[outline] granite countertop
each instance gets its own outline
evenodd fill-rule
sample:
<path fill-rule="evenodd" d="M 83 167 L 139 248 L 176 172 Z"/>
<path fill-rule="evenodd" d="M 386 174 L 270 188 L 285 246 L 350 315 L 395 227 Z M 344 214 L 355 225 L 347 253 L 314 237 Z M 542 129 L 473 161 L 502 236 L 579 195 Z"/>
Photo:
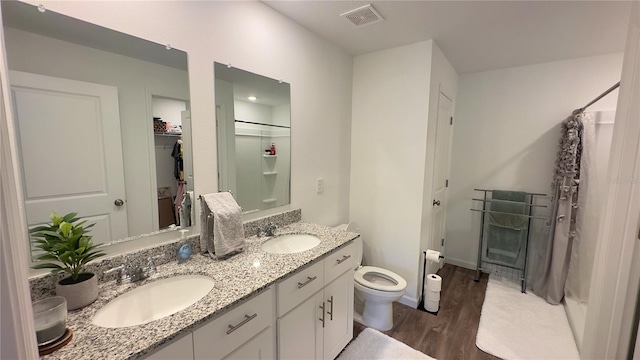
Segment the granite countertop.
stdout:
<path fill-rule="evenodd" d="M 321 243 L 314 248 L 303 252 L 292 254 L 271 254 L 261 250 L 261 245 L 270 238 L 252 236 L 247 239 L 247 250 L 226 260 L 216 260 L 204 255 L 198 254 L 185 263 L 172 262 L 157 267 L 157 273 L 140 283 L 116 285 L 114 280 L 99 285 L 100 294 L 96 302 L 82 309 L 68 312 L 67 326 L 74 331 L 72 342 L 42 359 L 50 359 L 137 359 L 153 351 L 159 346 L 188 333 L 244 300 L 262 291 L 276 282 L 321 259 L 327 254 L 358 237 L 356 233 L 345 232 L 322 225 L 297 222 L 277 230 L 276 235 L 301 233 L 315 235 L 321 239 Z M 114 298 L 127 291 L 158 279 L 182 274 L 200 274 L 209 276 L 215 280 L 214 288 L 208 295 L 186 309 L 174 314 L 146 324 L 122 328 L 103 328 L 92 324 L 91 319 L 96 312 Z"/>

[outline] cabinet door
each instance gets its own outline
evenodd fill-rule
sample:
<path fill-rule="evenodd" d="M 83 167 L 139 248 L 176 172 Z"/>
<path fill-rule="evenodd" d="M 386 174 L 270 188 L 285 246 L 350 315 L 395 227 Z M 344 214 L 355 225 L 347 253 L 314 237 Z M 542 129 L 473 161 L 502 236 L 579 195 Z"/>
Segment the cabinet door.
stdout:
<path fill-rule="evenodd" d="M 278 340 L 279 358 L 282 360 L 290 359 L 294 360 L 307 359 L 321 359 L 323 352 L 323 325 L 320 319 L 325 318 L 326 325 L 326 312 L 322 310 L 323 300 L 323 292 L 319 291 L 278 320 Z"/>
<path fill-rule="evenodd" d="M 224 358 L 224 360 L 245 360 L 249 359 L 254 360 L 270 360 L 275 359 L 275 348 L 274 343 L 275 341 L 273 327 L 269 327 L 243 345 Z"/>
<path fill-rule="evenodd" d="M 347 271 L 331 283 L 324 288 L 324 299 L 327 313 L 326 314 L 324 333 L 324 359 L 334 359 L 353 337 L 353 305 L 354 287 L 353 283 L 354 279 L 353 275 L 353 271 Z"/>
<path fill-rule="evenodd" d="M 191 332 L 189 334 L 171 343 L 167 346 L 152 354 L 145 359 L 150 360 L 164 360 L 185 359 L 185 360 L 194 358 L 193 351 L 193 337 Z"/>

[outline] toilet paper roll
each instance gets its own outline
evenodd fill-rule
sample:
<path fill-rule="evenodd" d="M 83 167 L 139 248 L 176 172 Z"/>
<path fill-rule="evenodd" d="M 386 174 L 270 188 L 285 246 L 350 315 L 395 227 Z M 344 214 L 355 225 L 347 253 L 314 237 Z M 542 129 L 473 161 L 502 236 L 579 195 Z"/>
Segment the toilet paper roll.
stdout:
<path fill-rule="evenodd" d="M 428 261 L 432 261 L 438 263 L 443 259 L 443 257 L 440 252 L 433 250 L 428 249 L 426 252 L 426 258 Z"/>
<path fill-rule="evenodd" d="M 428 274 L 427 277 L 426 284 L 426 288 L 429 290 L 436 291 L 440 291 L 442 287 L 442 278 L 439 276 L 435 274 Z"/>
<path fill-rule="evenodd" d="M 439 301 L 425 301 L 425 309 L 428 311 L 433 312 L 437 312 L 439 309 Z"/>
<path fill-rule="evenodd" d="M 440 299 L 440 291 L 434 291 L 430 290 L 427 289 L 426 293 L 425 291 L 425 301 L 439 301 Z"/>

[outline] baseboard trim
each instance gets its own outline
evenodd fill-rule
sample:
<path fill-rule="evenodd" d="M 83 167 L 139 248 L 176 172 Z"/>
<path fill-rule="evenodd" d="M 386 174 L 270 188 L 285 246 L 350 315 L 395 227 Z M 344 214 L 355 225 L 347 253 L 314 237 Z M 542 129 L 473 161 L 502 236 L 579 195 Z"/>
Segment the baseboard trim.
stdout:
<path fill-rule="evenodd" d="M 418 304 L 418 300 L 416 298 L 410 297 L 406 295 L 404 295 L 397 301 L 400 303 L 407 306 L 414 308 L 414 309 L 417 308 Z"/>
<path fill-rule="evenodd" d="M 476 264 L 461 260 L 449 258 L 445 258 L 445 263 L 450 264 L 461 267 L 473 270 L 476 270 Z"/>

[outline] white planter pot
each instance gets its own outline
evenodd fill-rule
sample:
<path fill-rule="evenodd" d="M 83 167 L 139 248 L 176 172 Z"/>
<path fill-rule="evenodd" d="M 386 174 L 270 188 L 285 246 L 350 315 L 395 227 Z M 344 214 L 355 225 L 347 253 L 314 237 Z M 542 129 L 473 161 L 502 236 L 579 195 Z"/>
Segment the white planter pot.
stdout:
<path fill-rule="evenodd" d="M 97 276 L 92 273 L 81 273 L 79 276 L 80 282 L 76 283 L 72 283 L 70 277 L 62 279 L 56 283 L 56 294 L 65 297 L 67 301 L 67 309 L 72 310 L 79 309 L 92 303 L 98 298 L 98 291 Z"/>

